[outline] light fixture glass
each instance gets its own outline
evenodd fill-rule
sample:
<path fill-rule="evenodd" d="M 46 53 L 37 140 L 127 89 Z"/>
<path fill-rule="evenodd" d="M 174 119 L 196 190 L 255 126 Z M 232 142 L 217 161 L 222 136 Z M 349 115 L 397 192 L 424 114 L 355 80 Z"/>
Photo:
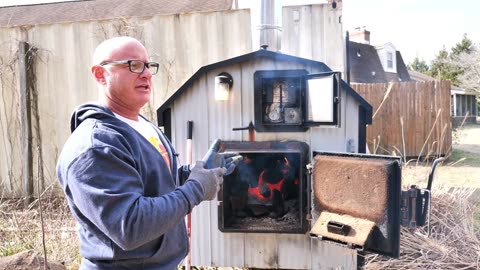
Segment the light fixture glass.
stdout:
<path fill-rule="evenodd" d="M 216 102 L 217 101 L 225 101 L 229 99 L 229 95 L 231 88 L 233 84 L 233 80 L 230 74 L 226 73 L 221 73 L 215 77 L 215 89 L 214 93 Z"/>

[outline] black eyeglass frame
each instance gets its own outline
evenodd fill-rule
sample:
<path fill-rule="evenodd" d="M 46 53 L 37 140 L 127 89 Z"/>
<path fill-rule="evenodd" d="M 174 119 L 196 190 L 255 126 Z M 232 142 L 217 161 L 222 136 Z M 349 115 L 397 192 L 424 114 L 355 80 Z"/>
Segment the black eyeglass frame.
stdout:
<path fill-rule="evenodd" d="M 153 62 L 146 62 L 139 60 L 122 60 L 118 61 L 111 61 L 103 62 L 99 65 L 102 66 L 109 65 L 114 64 L 112 65 L 119 64 L 128 64 L 129 70 L 129 71 L 133 73 L 140 74 L 144 72 L 145 68 L 147 68 L 151 71 L 152 75 L 154 75 L 158 73 L 159 65 L 159 63 Z M 143 63 L 143 67 L 141 71 L 137 72 L 132 70 L 132 66 L 131 63 L 134 62 L 139 62 Z M 152 67 L 153 69 L 153 70 L 151 69 Z"/>

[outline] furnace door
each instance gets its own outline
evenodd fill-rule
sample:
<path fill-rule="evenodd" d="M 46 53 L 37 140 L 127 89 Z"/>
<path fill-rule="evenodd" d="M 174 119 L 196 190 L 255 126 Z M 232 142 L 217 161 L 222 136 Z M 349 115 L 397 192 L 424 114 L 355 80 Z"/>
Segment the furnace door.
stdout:
<path fill-rule="evenodd" d="M 337 125 L 339 117 L 339 90 L 341 81 L 339 72 L 326 72 L 324 73 L 312 74 L 304 76 L 302 81 L 304 85 L 304 100 L 303 113 L 304 117 L 303 122 L 304 126 L 329 125 Z"/>
<path fill-rule="evenodd" d="M 315 237 L 340 243 L 363 250 L 367 250 L 392 257 L 399 257 L 400 219 L 401 172 L 401 158 L 387 156 L 358 154 L 313 152 L 313 166 L 311 188 L 312 220 L 310 234 Z"/>

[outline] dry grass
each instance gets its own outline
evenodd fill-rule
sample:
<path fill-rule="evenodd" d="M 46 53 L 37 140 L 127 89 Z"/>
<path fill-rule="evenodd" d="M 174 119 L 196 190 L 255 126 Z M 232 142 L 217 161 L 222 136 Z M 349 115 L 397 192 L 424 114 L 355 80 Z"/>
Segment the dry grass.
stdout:
<path fill-rule="evenodd" d="M 402 228 L 401 232 L 400 255 L 399 259 L 390 259 L 377 255 L 367 255 L 365 269 L 480 269 L 480 235 L 478 229 L 475 225 L 476 219 L 475 213 L 478 213 L 478 199 L 474 189 L 459 188 L 459 189 L 444 188 L 439 190 L 434 191 L 432 195 L 431 232 L 429 237 L 426 227 L 413 230 Z"/>
<path fill-rule="evenodd" d="M 402 228 L 401 235 L 401 254 L 399 259 L 389 259 L 381 256 L 373 255 L 367 255 L 365 269 L 479 269 L 480 241 L 476 219 L 478 220 L 478 200 L 475 196 L 474 189 L 441 187 L 433 190 L 432 198 L 431 234 L 428 238 L 426 228 L 411 230 Z M 8 256 L 23 250 L 33 250 L 39 254 L 43 254 L 40 220 L 36 202 L 27 209 L 22 208 L 22 201 L 16 200 L 3 200 L 0 204 L 0 256 Z M 75 223 L 63 199 L 52 197 L 53 199 L 43 202 L 45 209 L 44 213 L 46 242 L 49 261 L 53 260 L 64 263 L 68 269 L 78 269 L 80 261 Z"/>
<path fill-rule="evenodd" d="M 32 250 L 38 254 L 43 256 L 42 227 L 40 221 L 40 214 L 38 210 L 38 201 L 33 202 L 26 210 L 23 206 L 23 200 L 15 200 L 0 200 L 0 256 L 9 256 L 25 250 Z M 81 259 L 78 253 L 78 238 L 76 232 L 76 225 L 63 198 L 52 196 L 48 196 L 42 201 L 45 236 L 45 241 L 47 252 L 47 257 L 49 261 L 55 261 L 63 263 L 69 269 L 78 269 L 79 264 Z"/>
<path fill-rule="evenodd" d="M 436 169 L 432 190 L 431 234 L 429 236 L 426 227 L 413 230 L 401 229 L 400 255 L 399 259 L 391 259 L 377 255 L 367 255 L 365 269 L 480 269 L 480 181 L 478 181 L 480 173 L 480 126 L 473 125 L 460 128 L 453 133 L 453 150 L 447 161 Z M 406 165 L 402 170 L 402 181 L 405 190 L 410 184 L 417 184 L 421 187 L 426 187 L 431 164 L 427 163 L 419 163 L 419 165 Z"/>

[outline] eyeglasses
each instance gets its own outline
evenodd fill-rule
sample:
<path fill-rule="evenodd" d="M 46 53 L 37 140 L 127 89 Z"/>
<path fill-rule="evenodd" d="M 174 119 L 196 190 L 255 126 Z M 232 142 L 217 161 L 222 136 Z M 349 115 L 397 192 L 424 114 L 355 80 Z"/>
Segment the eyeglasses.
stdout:
<path fill-rule="evenodd" d="M 140 60 L 124 60 L 120 61 L 112 61 L 104 62 L 99 65 L 103 66 L 106 65 L 127 64 L 129 65 L 129 70 L 134 73 L 140 74 L 146 69 L 144 68 L 148 68 L 152 74 L 153 75 L 157 74 L 159 67 L 159 63 L 153 62 L 144 62 Z"/>

